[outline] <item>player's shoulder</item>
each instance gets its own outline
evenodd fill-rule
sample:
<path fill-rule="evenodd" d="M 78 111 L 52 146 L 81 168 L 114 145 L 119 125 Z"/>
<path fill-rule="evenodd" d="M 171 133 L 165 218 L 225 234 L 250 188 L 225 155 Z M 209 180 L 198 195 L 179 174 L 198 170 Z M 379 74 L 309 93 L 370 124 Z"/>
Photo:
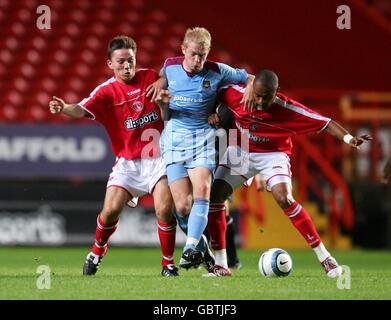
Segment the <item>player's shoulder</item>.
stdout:
<path fill-rule="evenodd" d="M 219 74 L 221 73 L 221 68 L 222 64 L 221 63 L 209 60 L 207 60 L 204 65 L 204 68 L 208 70 L 216 73 Z"/>
<path fill-rule="evenodd" d="M 305 107 L 302 104 L 290 97 L 286 94 L 281 92 L 278 92 L 274 101 L 277 104 L 284 107 L 291 106 Z"/>
<path fill-rule="evenodd" d="M 98 85 L 97 86 L 92 93 L 93 94 L 97 93 L 106 92 L 112 88 L 113 85 L 114 87 L 116 82 L 117 82 L 114 76 L 110 78 L 103 82 Z"/>
<path fill-rule="evenodd" d="M 156 70 L 148 68 L 138 68 L 140 69 L 136 69 L 135 75 L 142 77 L 149 76 L 154 76 L 158 75 L 158 72 Z"/>
<path fill-rule="evenodd" d="M 159 77 L 159 75 L 157 71 L 153 69 L 147 68 L 141 68 L 136 70 L 134 78 L 134 83 L 138 83 L 147 81 L 148 82 L 152 82 L 156 81 Z"/>
<path fill-rule="evenodd" d="M 224 86 L 223 86 L 218 89 L 219 92 L 225 92 L 235 94 L 235 93 L 239 94 L 243 94 L 245 91 L 246 85 L 244 84 L 228 84 Z"/>
<path fill-rule="evenodd" d="M 164 66 L 166 67 L 178 65 L 182 65 L 182 63 L 184 60 L 184 56 L 179 56 L 175 57 L 170 57 L 165 60 Z"/>

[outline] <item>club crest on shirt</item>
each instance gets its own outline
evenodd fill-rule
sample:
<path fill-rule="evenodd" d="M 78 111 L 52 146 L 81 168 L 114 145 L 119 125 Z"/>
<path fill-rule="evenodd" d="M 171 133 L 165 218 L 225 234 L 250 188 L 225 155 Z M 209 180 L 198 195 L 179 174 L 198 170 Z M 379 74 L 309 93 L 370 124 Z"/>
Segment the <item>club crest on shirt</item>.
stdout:
<path fill-rule="evenodd" d="M 256 131 L 258 129 L 258 125 L 256 124 L 251 124 L 249 128 L 250 131 Z"/>
<path fill-rule="evenodd" d="M 207 89 L 210 88 L 210 84 L 211 85 L 209 80 L 204 80 L 202 84 L 203 88 Z"/>
<path fill-rule="evenodd" d="M 137 101 L 133 103 L 132 106 L 132 107 L 136 112 L 140 112 L 143 108 L 143 103 L 139 101 Z"/>

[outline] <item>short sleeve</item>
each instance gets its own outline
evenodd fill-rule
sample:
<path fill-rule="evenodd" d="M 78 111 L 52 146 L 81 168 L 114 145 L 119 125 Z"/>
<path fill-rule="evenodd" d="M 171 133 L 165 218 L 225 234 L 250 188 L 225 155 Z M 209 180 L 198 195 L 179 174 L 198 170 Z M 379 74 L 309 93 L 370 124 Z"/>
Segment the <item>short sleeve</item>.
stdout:
<path fill-rule="evenodd" d="M 233 68 L 225 64 L 221 63 L 217 63 L 219 67 L 222 77 L 220 85 L 225 85 L 229 83 L 238 84 L 246 84 L 248 79 L 248 75 L 245 69 L 241 69 Z"/>
<path fill-rule="evenodd" d="M 97 120 L 99 122 L 104 122 L 107 113 L 106 111 L 109 105 L 109 98 L 105 92 L 104 87 L 98 86 L 90 95 L 90 96 L 82 100 L 78 105 L 86 111 L 90 116 L 93 120 Z"/>

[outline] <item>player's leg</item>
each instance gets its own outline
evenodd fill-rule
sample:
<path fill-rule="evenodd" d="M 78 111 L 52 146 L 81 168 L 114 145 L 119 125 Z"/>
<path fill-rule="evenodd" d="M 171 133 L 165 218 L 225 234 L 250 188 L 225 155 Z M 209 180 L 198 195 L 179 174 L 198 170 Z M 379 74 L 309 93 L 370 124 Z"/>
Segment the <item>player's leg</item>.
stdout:
<path fill-rule="evenodd" d="M 208 230 L 211 240 L 211 244 L 215 254 L 215 267 L 209 272 L 208 276 L 230 276 L 231 272 L 228 267 L 226 244 L 226 211 L 225 202 L 232 193 L 245 182 L 248 178 L 239 174 L 235 174 L 233 170 L 227 166 L 220 165 L 216 171 L 211 192 L 211 202 L 208 220 Z"/>
<path fill-rule="evenodd" d="M 304 238 L 314 251 L 329 277 L 336 277 L 341 275 L 342 271 L 335 259 L 329 253 L 322 242 L 309 214 L 292 196 L 291 183 L 281 182 L 271 186 L 271 189 L 273 196 L 286 215 L 287 215 L 294 226 Z M 269 186 L 274 182 L 268 182 Z"/>
<path fill-rule="evenodd" d="M 173 200 L 168 185 L 166 177 L 162 177 L 155 185 L 152 193 L 157 220 L 158 232 L 162 253 L 162 276 L 178 276 L 178 269 L 174 263 L 175 238 L 176 236 L 176 221 L 173 213 Z"/>
<path fill-rule="evenodd" d="M 196 266 L 203 262 L 203 253 L 196 248 L 200 241 L 203 233 L 207 224 L 207 217 L 209 209 L 209 203 L 212 175 L 210 169 L 203 167 L 197 167 L 192 169 L 188 169 L 189 178 L 191 183 L 193 203 L 190 212 L 188 222 L 187 238 L 182 257 L 179 265 L 187 269 L 191 267 Z"/>
<path fill-rule="evenodd" d="M 229 200 L 227 200 L 226 202 L 225 200 L 226 214 L 226 246 L 228 262 L 228 267 L 231 268 L 239 269 L 241 268 L 241 264 L 238 257 L 237 252 L 237 250 L 235 240 L 235 236 L 236 232 L 235 231 L 234 220 L 232 216 L 230 215 Z"/>
<path fill-rule="evenodd" d="M 94 275 L 97 271 L 104 255 L 107 250 L 107 244 L 110 237 L 115 231 L 117 228 L 120 214 L 126 203 L 131 197 L 128 191 L 122 188 L 112 186 L 107 188 L 103 208 L 97 219 L 97 225 L 95 235 L 95 241 L 93 245 L 92 250 L 87 257 L 83 269 L 83 275 Z"/>
<path fill-rule="evenodd" d="M 209 243 L 208 236 L 205 231 L 196 247 L 196 250 L 203 252 L 204 256 L 204 261 L 203 265 L 208 272 L 215 264 L 215 257 L 211 249 L 210 248 Z M 174 210 L 174 214 L 178 222 L 178 224 L 180 228 L 186 235 L 187 237 L 188 227 L 188 216 L 179 216 Z M 196 264 L 194 267 L 197 268 Z"/>
<path fill-rule="evenodd" d="M 192 193 L 193 189 L 191 183 L 187 170 L 183 164 L 170 164 L 167 168 L 168 181 L 170 189 L 174 202 L 176 215 L 180 226 L 184 229 L 188 231 L 188 219 L 192 207 L 193 197 Z M 203 260 L 202 253 L 199 251 L 192 250 L 191 254 L 182 255 L 179 264 L 181 267 L 188 268 L 197 266 L 201 264 Z M 199 243 L 197 242 L 195 246 Z M 189 239 L 188 235 L 187 239 Z"/>

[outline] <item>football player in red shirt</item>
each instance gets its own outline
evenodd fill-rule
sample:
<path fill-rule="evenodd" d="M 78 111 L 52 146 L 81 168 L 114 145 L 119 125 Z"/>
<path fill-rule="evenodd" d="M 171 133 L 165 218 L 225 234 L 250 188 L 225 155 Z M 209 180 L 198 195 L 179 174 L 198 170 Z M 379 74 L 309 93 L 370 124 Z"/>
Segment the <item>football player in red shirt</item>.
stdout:
<path fill-rule="evenodd" d="M 256 105 L 248 108 L 241 101 L 244 90 L 243 86 L 237 85 L 229 85 L 220 89 L 218 95 L 223 107 L 227 107 L 234 113 L 234 121 L 233 125 L 237 130 L 237 140 L 244 136 L 248 142 L 248 151 L 238 145 L 230 145 L 215 174 L 215 178 L 212 189 L 210 210 L 208 224 L 208 230 L 215 253 L 216 262 L 215 266 L 208 275 L 213 276 L 231 276 L 226 260 L 225 227 L 225 210 L 224 201 L 239 187 L 250 178 L 260 173 L 266 182 L 267 190 L 272 192 L 273 196 L 281 208 L 314 251 L 329 277 L 337 277 L 342 274 L 342 269 L 324 246 L 307 211 L 293 198 L 291 181 L 290 158 L 292 147 L 292 136 L 305 133 L 325 131 L 348 144 L 352 147 L 357 148 L 363 143 L 372 139 L 371 135 L 353 136 L 336 122 L 319 114 L 279 92 L 278 77 L 273 71 L 264 70 L 257 74 L 253 84 Z M 210 124 L 217 124 L 220 120 L 216 113 L 209 118 Z"/>
<path fill-rule="evenodd" d="M 120 215 L 125 205 L 136 206 L 138 197 L 148 194 L 153 196 L 157 219 L 159 237 L 162 250 L 162 276 L 178 276 L 178 270 L 174 263 L 173 257 L 175 245 L 176 221 L 172 213 L 173 207 L 173 200 L 167 182 L 165 166 L 159 152 L 159 138 L 164 125 L 161 117 L 160 108 L 145 97 L 148 86 L 158 79 L 158 74 L 152 69 L 142 69 L 136 70 L 136 44 L 134 40 L 125 36 L 119 36 L 112 39 L 109 44 L 107 65 L 113 71 L 114 76 L 97 87 L 89 97 L 76 104 L 69 104 L 56 97 L 49 103 L 50 112 L 54 114 L 64 114 L 73 118 L 89 117 L 103 125 L 109 137 L 116 160 L 108 181 L 103 208 L 98 216 L 95 240 L 91 251 L 87 256 L 83 271 L 83 275 L 94 275 L 97 271 L 107 248 L 108 239 L 113 234 L 117 227 Z"/>

